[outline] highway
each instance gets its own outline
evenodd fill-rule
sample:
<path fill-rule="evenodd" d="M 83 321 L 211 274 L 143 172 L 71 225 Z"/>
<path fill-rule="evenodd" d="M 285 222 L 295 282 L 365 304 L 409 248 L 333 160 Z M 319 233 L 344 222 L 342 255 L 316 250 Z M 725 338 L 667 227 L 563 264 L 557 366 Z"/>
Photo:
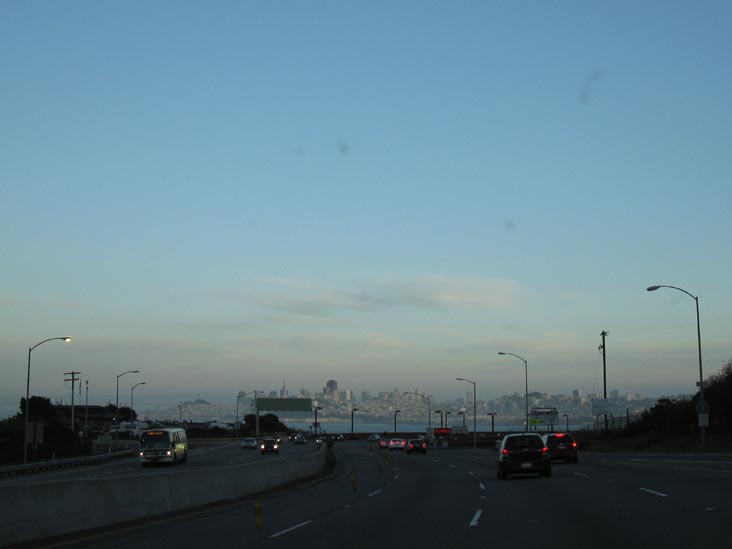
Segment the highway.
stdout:
<path fill-rule="evenodd" d="M 726 547 L 732 534 L 732 456 L 699 454 L 581 454 L 578 464 L 554 464 L 552 477 L 516 476 L 504 481 L 496 480 L 493 450 L 433 449 L 425 455 L 371 450 L 365 442 L 337 442 L 338 467 L 331 475 L 299 486 L 261 495 L 261 530 L 255 523 L 254 498 L 236 501 L 91 532 L 80 533 L 22 547 L 109 548 L 129 547 L 150 548 L 173 544 L 178 547 L 237 548 L 245 547 L 352 548 L 455 548 L 512 547 L 675 548 Z"/>
<path fill-rule="evenodd" d="M 314 452 L 317 446 L 312 442 L 302 445 L 296 445 L 284 439 L 279 455 L 271 454 L 260 455 L 259 450 L 249 449 L 241 449 L 239 442 L 230 442 L 199 445 L 195 444 L 189 450 L 187 462 L 171 466 L 165 463 L 143 468 L 137 456 L 121 458 L 101 464 L 54 470 L 18 476 L 0 477 L 0 486 L 63 480 L 81 480 L 110 478 L 133 475 L 140 476 L 145 475 L 180 474 L 186 471 L 219 467 L 237 467 L 253 461 L 268 459 L 272 460 Z"/>

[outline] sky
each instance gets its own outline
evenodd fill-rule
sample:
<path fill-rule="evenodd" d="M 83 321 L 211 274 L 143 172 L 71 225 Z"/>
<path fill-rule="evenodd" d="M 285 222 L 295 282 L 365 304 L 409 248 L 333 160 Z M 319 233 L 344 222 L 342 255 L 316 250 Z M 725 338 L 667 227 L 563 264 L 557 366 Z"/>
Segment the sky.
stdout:
<path fill-rule="evenodd" d="M 504 351 L 527 359 L 529 391 L 603 393 L 600 331 L 607 330 L 607 389 L 651 395 L 693 393 L 699 377 L 694 299 L 672 288 L 646 292 L 651 284 L 676 286 L 699 298 L 704 376 L 716 373 L 732 356 L 732 251 L 729 223 L 732 200 L 732 32 L 732 4 L 725 1 L 540 2 L 536 1 L 386 2 L 98 2 L 7 1 L 0 4 L 0 365 L 0 416 L 14 414 L 26 389 L 29 348 L 49 337 L 72 336 L 72 342 L 50 341 L 32 351 L 30 393 L 68 402 L 72 395 L 64 373 L 79 370 L 91 403 L 115 402 L 118 378 L 121 402 L 128 402 L 132 384 L 144 381 L 133 397 L 142 406 L 200 398 L 233 403 L 239 390 L 320 390 L 329 378 L 354 391 L 424 390 L 441 399 L 463 397 L 470 387 L 456 376 L 475 380 L 479 399 L 524 392 L 524 364 Z"/>

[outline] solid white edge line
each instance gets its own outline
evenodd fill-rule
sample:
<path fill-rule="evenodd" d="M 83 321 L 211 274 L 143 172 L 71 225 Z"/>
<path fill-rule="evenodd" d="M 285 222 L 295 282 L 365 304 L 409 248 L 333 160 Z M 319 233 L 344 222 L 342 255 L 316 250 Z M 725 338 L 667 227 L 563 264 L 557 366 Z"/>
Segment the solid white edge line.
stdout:
<path fill-rule="evenodd" d="M 478 525 L 478 521 L 482 513 L 482 510 L 477 510 L 469 524 L 469 527 L 473 527 Z"/>
<path fill-rule="evenodd" d="M 369 497 L 376 495 L 381 492 L 381 489 L 378 489 L 368 494 L 368 498 Z"/>
<path fill-rule="evenodd" d="M 276 533 L 269 536 L 271 538 L 275 538 L 285 534 L 289 532 L 304 526 L 312 522 L 312 520 L 308 520 L 308 521 L 303 522 L 293 526 L 289 528 Z"/>
<path fill-rule="evenodd" d="M 667 494 L 649 489 L 645 488 L 640 488 L 640 490 L 648 493 L 662 497 L 668 497 L 668 494 Z"/>
<path fill-rule="evenodd" d="M 583 477 L 587 477 L 590 475 L 586 474 L 577 472 L 572 473 L 577 476 Z"/>

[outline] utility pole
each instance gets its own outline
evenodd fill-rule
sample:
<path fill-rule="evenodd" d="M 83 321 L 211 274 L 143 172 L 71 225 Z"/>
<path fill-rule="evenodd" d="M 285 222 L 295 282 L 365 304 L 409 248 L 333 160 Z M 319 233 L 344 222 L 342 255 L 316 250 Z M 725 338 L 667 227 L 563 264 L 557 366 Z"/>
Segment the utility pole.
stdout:
<path fill-rule="evenodd" d="M 603 396 L 607 406 L 607 396 L 606 373 L 606 350 L 605 337 L 610 333 L 604 330 L 601 332 L 602 342 L 600 348 L 603 358 Z M 609 430 L 608 429 L 608 417 L 606 412 L 604 416 L 605 427 L 605 431 Z"/>
<path fill-rule="evenodd" d="M 75 433 L 74 412 L 74 400 L 75 384 L 77 380 L 81 381 L 76 375 L 82 373 L 77 371 L 70 372 L 64 373 L 65 376 L 70 374 L 71 378 L 65 378 L 64 381 L 65 382 L 71 381 L 72 385 L 71 394 L 71 427 L 72 433 Z"/>
<path fill-rule="evenodd" d="M 88 435 L 88 398 L 89 386 L 88 388 L 89 381 L 85 380 L 86 391 L 85 408 L 85 419 L 84 436 L 85 440 L 87 439 Z"/>

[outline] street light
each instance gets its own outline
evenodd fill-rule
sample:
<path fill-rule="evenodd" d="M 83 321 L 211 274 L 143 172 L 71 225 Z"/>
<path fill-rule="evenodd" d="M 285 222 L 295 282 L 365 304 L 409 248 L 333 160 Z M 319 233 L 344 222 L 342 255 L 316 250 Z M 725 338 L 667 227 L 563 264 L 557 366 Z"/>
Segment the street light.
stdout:
<path fill-rule="evenodd" d="M 563 414 L 562 418 L 566 418 L 566 431 L 569 432 L 569 415 L 565 414 Z"/>
<path fill-rule="evenodd" d="M 352 408 L 351 413 L 351 437 L 353 440 L 354 432 L 354 413 L 360 409 L 356 408 Z"/>
<path fill-rule="evenodd" d="M 459 411 L 458 410 L 458 415 L 461 415 L 462 417 L 463 429 L 467 428 L 466 427 L 466 422 L 465 415 L 466 417 L 465 411 L 461 411 L 463 410 Z"/>
<path fill-rule="evenodd" d="M 495 426 L 494 421 L 494 419 L 497 414 L 496 412 L 488 412 L 487 416 L 488 415 L 491 416 L 491 432 L 493 432 L 495 431 L 494 426 Z"/>
<path fill-rule="evenodd" d="M 401 410 L 395 410 L 394 415 L 394 431 L 395 435 L 397 431 L 397 414 L 401 413 Z"/>
<path fill-rule="evenodd" d="M 529 430 L 529 419 L 528 396 L 528 370 L 527 361 L 523 358 L 518 355 L 511 353 L 502 352 L 498 352 L 498 355 L 506 355 L 513 356 L 523 361 L 525 365 L 525 414 L 526 432 L 530 431 Z"/>
<path fill-rule="evenodd" d="M 429 397 L 416 392 L 406 392 L 401 394 L 413 394 L 418 396 L 426 400 L 427 400 L 428 408 L 428 432 L 431 431 L 431 401 Z"/>
<path fill-rule="evenodd" d="M 134 419 L 133 415 L 134 413 L 134 391 L 137 386 L 146 384 L 146 382 L 140 382 L 131 387 L 130 416 L 130 427 L 132 430 L 132 427 Z"/>
<path fill-rule="evenodd" d="M 477 433 L 476 428 L 477 418 L 476 405 L 477 407 L 476 396 L 476 382 L 468 379 L 462 378 L 455 378 L 459 381 L 464 381 L 473 384 L 473 398 L 474 410 L 473 441 L 473 447 L 477 449 Z"/>
<path fill-rule="evenodd" d="M 116 396 L 115 419 L 115 423 L 117 428 L 115 433 L 115 437 L 118 441 L 119 435 L 119 378 L 129 373 L 139 373 L 139 370 L 132 370 L 130 371 L 126 371 L 116 376 L 117 377 L 116 384 Z"/>
<path fill-rule="evenodd" d="M 445 411 L 445 427 L 448 428 L 449 426 L 449 416 L 451 412 L 449 411 Z"/>
<path fill-rule="evenodd" d="M 440 415 L 440 428 L 444 427 L 443 426 L 443 411 L 441 410 L 435 410 L 434 413 L 437 414 L 439 413 Z"/>
<path fill-rule="evenodd" d="M 315 435 L 317 439 L 318 429 L 318 410 L 322 410 L 324 408 L 320 406 L 316 406 L 315 408 L 314 406 L 315 418 L 314 422 L 315 434 Z"/>
<path fill-rule="evenodd" d="M 704 399 L 703 390 L 702 356 L 701 345 L 700 327 L 699 306 L 699 302 L 698 297 L 681 288 L 667 285 L 654 285 L 647 288 L 649 292 L 655 291 L 661 288 L 668 288 L 677 290 L 682 292 L 694 299 L 696 306 L 697 335 L 698 351 L 699 379 L 699 401 L 697 405 L 697 412 L 700 416 L 703 413 L 708 415 L 708 405 Z M 701 425 L 702 421 L 699 421 L 700 425 L 701 445 L 704 446 L 705 432 L 705 425 Z"/>
<path fill-rule="evenodd" d="M 32 351 L 37 347 L 46 342 L 54 340 L 61 340 L 67 342 L 71 342 L 71 337 L 65 336 L 63 337 L 56 337 L 47 339 L 40 342 L 29 348 L 28 353 L 27 376 L 27 385 L 25 406 L 24 437 L 24 463 L 27 463 L 28 433 L 29 419 L 29 385 L 30 381 L 31 355 Z"/>

